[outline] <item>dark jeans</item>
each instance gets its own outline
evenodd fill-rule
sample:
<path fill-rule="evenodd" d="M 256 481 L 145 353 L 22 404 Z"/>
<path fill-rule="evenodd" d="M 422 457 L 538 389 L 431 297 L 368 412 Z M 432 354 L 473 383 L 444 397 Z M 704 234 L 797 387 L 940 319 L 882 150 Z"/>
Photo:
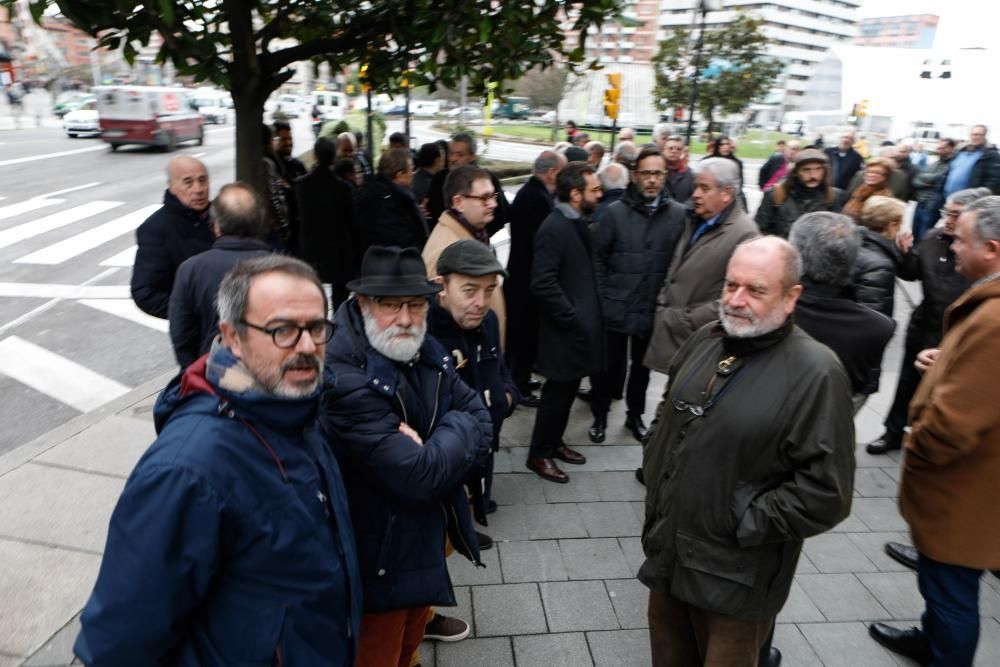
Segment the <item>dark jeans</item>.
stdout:
<path fill-rule="evenodd" d="M 908 329 L 905 341 L 901 368 L 893 403 L 884 421 L 886 435 L 898 441 L 902 439 L 903 434 L 908 418 L 909 405 L 920 382 L 921 376 L 914 366 L 914 362 L 918 353 L 928 345 L 927 337 L 919 332 Z"/>
<path fill-rule="evenodd" d="M 612 397 L 621 394 L 621 387 L 628 372 L 628 380 L 626 392 L 626 403 L 629 414 L 641 416 L 644 411 L 646 390 L 649 382 L 650 370 L 642 364 L 650 339 L 649 337 L 630 336 L 622 333 L 608 331 L 606 335 L 607 366 L 605 371 L 591 377 L 591 410 L 595 419 L 606 418 L 609 411 Z M 632 367 L 627 367 L 630 358 Z"/>
<path fill-rule="evenodd" d="M 922 629 L 932 651 L 931 667 L 972 667 L 980 631 L 980 620 L 978 606 L 981 570 L 937 562 L 920 553 L 918 571 L 918 586 L 927 606 L 922 617 Z"/>
<path fill-rule="evenodd" d="M 566 428 L 571 408 L 581 381 L 581 379 L 566 381 L 547 380 L 541 390 L 541 402 L 537 409 L 530 445 L 529 458 L 552 458 L 556 449 L 563 445 L 562 438 Z"/>

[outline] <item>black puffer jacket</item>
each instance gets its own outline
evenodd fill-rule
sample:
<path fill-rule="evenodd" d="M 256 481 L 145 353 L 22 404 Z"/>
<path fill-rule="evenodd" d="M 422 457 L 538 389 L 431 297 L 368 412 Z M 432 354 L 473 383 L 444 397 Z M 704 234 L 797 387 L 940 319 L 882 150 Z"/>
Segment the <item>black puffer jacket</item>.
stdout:
<path fill-rule="evenodd" d="M 371 182 L 362 189 L 358 202 L 358 206 L 361 226 L 362 258 L 366 249 L 372 245 L 411 247 L 422 249 L 428 238 L 428 226 L 419 208 L 412 192 L 397 185 L 380 174 L 374 177 Z"/>
<path fill-rule="evenodd" d="M 492 436 L 491 419 L 477 394 L 460 380 L 448 355 L 436 340 L 427 336 L 414 363 L 397 363 L 375 351 L 368 342 L 356 297 L 350 298 L 336 311 L 337 332 L 328 345 L 319 423 L 341 467 L 349 499 L 364 592 L 364 612 L 377 612 L 431 605 L 455 606 L 456 602 L 445 560 L 445 531 L 459 552 L 478 563 L 479 552 L 463 482 L 472 470 L 483 465 L 489 455 Z M 422 446 L 399 431 L 400 422 L 406 422 L 423 440 Z"/>
<path fill-rule="evenodd" d="M 854 267 L 855 301 L 869 307 L 891 318 L 893 316 L 895 279 L 900 259 L 894 243 L 883 236 L 866 228 L 862 228 L 862 246 L 859 251 Z"/>
<path fill-rule="evenodd" d="M 167 319 L 169 301 L 177 269 L 185 260 L 210 248 L 215 240 L 208 218 L 207 211 L 195 211 L 183 205 L 174 194 L 166 189 L 162 206 L 136 229 L 137 248 L 131 281 L 131 295 L 137 306 L 144 312 L 155 317 Z"/>
<path fill-rule="evenodd" d="M 898 272 L 903 280 L 921 280 L 924 299 L 911 315 L 907 336 L 916 336 L 922 343 L 920 348 L 937 347 L 942 337 L 944 312 L 973 282 L 957 272 L 955 266 L 955 256 L 951 249 L 953 237 L 946 235 L 942 229 L 934 229 L 929 231 L 919 245 L 903 256 Z"/>
<path fill-rule="evenodd" d="M 601 296 L 606 329 L 619 333 L 647 337 L 651 334 L 656 306 L 656 298 L 669 268 L 678 241 L 684 231 L 686 219 L 684 207 L 668 197 L 664 191 L 656 208 L 650 211 L 641 194 L 634 185 L 630 185 L 621 199 L 607 208 L 600 223 L 595 227 L 594 244 L 594 260 L 595 272 Z"/>

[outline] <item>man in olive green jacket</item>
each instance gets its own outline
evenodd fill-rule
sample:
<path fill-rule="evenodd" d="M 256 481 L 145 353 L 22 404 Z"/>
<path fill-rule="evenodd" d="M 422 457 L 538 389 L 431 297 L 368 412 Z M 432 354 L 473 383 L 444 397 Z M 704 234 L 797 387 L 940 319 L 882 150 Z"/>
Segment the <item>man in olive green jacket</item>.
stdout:
<path fill-rule="evenodd" d="M 739 245 L 727 266 L 719 316 L 721 320 L 704 326 L 682 345 L 669 368 L 670 379 L 644 454 L 643 470 L 647 486 L 646 511 L 642 540 L 646 558 L 637 576 L 650 590 L 648 615 L 654 667 L 697 664 L 757 665 L 757 655 L 788 595 L 804 539 L 830 529 L 849 514 L 854 476 L 854 429 L 849 378 L 833 352 L 804 333 L 790 319 L 801 290 L 799 253 L 783 239 L 767 237 Z"/>

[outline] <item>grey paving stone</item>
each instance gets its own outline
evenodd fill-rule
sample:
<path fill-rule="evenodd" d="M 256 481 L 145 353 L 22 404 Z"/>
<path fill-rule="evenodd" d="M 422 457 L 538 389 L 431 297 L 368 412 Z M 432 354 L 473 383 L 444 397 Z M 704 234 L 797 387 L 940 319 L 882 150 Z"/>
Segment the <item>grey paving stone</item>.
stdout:
<path fill-rule="evenodd" d="M 542 485 L 547 483 L 536 475 L 504 474 L 495 474 L 492 491 L 492 498 L 500 506 L 543 503 L 547 501 L 542 492 Z M 504 510 L 498 508 L 498 512 Z"/>
<path fill-rule="evenodd" d="M 600 473 L 596 473 L 596 478 L 600 501 L 645 501 L 645 487 L 636 481 L 634 471 L 612 471 Z"/>
<path fill-rule="evenodd" d="M 826 620 L 822 613 L 819 609 L 805 593 L 797 581 L 793 581 L 789 596 L 778 617 L 778 622 L 785 623 L 822 622 Z"/>
<path fill-rule="evenodd" d="M 549 582 L 539 584 L 546 615 L 550 631 L 557 632 L 615 629 L 620 628 L 603 581 L 571 581 L 569 582 Z"/>
<path fill-rule="evenodd" d="M 515 656 L 518 667 L 592 667 L 593 663 L 591 659 L 589 646 L 583 633 L 562 633 L 558 634 L 523 636 L 518 636 L 513 638 Z"/>
<path fill-rule="evenodd" d="M 907 544 L 911 543 L 907 534 L 895 532 L 875 532 L 871 533 L 852 533 L 847 535 L 865 554 L 868 559 L 882 572 L 900 572 L 911 571 L 906 566 L 889 557 L 885 552 L 885 543 L 890 542 L 897 542 Z"/>
<path fill-rule="evenodd" d="M 619 544 L 628 563 L 631 570 L 632 576 L 637 576 L 639 570 L 645 559 L 641 543 L 641 539 L 637 537 L 618 537 Z"/>
<path fill-rule="evenodd" d="M 56 464 L 88 471 L 93 471 L 127 477 L 139 459 L 156 437 L 152 422 L 126 417 L 110 416 L 37 457 L 37 461 Z"/>
<path fill-rule="evenodd" d="M 996 618 L 1000 618 L 1000 593 L 994 587 L 987 585 L 980 585 L 980 592 L 979 607 L 981 616 L 988 616 Z M 989 578 L 994 575 L 988 574 L 984 577 Z"/>
<path fill-rule="evenodd" d="M 890 619 L 891 615 L 886 611 L 853 574 L 815 574 L 813 575 L 796 575 L 795 579 L 809 598 L 820 610 L 828 621 L 869 621 Z"/>
<path fill-rule="evenodd" d="M 898 494 L 898 482 L 889 477 L 882 468 L 865 468 L 856 470 L 855 479 L 855 489 L 862 497 L 875 497 L 896 498 Z"/>
<path fill-rule="evenodd" d="M 515 667 L 510 637 L 497 637 L 495 638 L 476 638 L 453 643 L 442 643 L 436 646 L 436 667 Z"/>
<path fill-rule="evenodd" d="M 565 580 L 569 578 L 558 542 L 554 540 L 499 542 L 499 554 L 504 583 L 516 583 L 561 580 Z"/>
<path fill-rule="evenodd" d="M 631 576 L 630 568 L 620 548 L 618 541 L 613 538 L 560 540 L 559 545 L 569 578 L 573 580 L 587 580 L 617 578 L 625 578 Z"/>
<path fill-rule="evenodd" d="M 0 477 L 0 535 L 37 542 L 97 552 L 103 552 L 111 513 L 124 485 L 124 479 L 29 463 Z"/>
<path fill-rule="evenodd" d="M 895 482 L 898 484 L 902 478 L 902 472 L 901 468 L 897 467 L 893 467 L 891 468 L 881 468 L 882 471 Z"/>
<path fill-rule="evenodd" d="M 508 449 L 501 447 L 498 451 L 494 453 L 494 475 L 511 473 L 519 467 L 515 465 Z M 520 461 L 520 468 L 524 468 L 524 462 Z"/>
<path fill-rule="evenodd" d="M 776 626 L 772 645 L 778 648 L 782 654 L 782 664 L 790 666 L 805 667 L 821 665 L 820 660 L 798 628 L 795 624 L 778 622 Z"/>
<path fill-rule="evenodd" d="M 472 588 L 472 596 L 477 637 L 505 635 L 546 633 L 548 629 L 537 585 L 532 583 L 488 586 L 476 586 Z"/>
<path fill-rule="evenodd" d="M 45 644 L 80 611 L 91 591 L 100 565 L 100 556 L 64 549 L 54 548 L 0 538 L 0 617 L 0 653 L 26 657 Z"/>
<path fill-rule="evenodd" d="M 584 455 L 588 459 L 584 465 L 570 465 L 564 466 L 572 481 L 574 473 L 589 471 L 597 472 L 604 471 L 633 471 L 641 465 L 641 444 L 607 444 L 599 446 L 576 444 L 567 436 L 566 442 L 573 449 Z M 510 450 L 513 461 L 526 461 L 528 451 L 528 447 L 515 447 Z M 585 431 L 590 427 L 588 423 L 575 425 L 580 429 L 584 437 L 576 442 L 586 441 Z"/>
<path fill-rule="evenodd" d="M 418 651 L 421 667 L 433 667 L 437 664 L 436 657 L 436 643 L 431 641 L 423 641 L 418 648 Z"/>
<path fill-rule="evenodd" d="M 579 508 L 588 534 L 592 537 L 617 537 L 640 536 L 642 529 L 642 524 L 635 514 L 631 505 L 625 502 L 603 502 L 599 503 L 580 503 Z"/>
<path fill-rule="evenodd" d="M 72 648 L 81 627 L 79 618 L 79 614 L 77 614 L 36 652 L 24 663 L 24 667 L 46 667 L 70 664 L 75 658 Z"/>
<path fill-rule="evenodd" d="M 498 512 L 490 517 L 489 532 L 494 539 L 511 541 L 520 540 L 588 537 L 578 506 L 574 502 L 562 504 L 545 504 L 525 506 L 522 510 L 515 512 Z"/>
<path fill-rule="evenodd" d="M 648 628 L 648 619 L 647 614 L 649 590 L 645 586 L 635 579 L 612 579 L 604 581 L 620 625 L 624 629 Z"/>
<path fill-rule="evenodd" d="M 852 513 L 851 515 L 831 529 L 827 532 L 846 532 L 850 533 L 859 532 L 867 532 L 871 530 L 863 521 Z"/>
<path fill-rule="evenodd" d="M 546 502 L 553 503 L 581 502 L 599 499 L 600 492 L 597 477 L 600 473 L 581 471 L 577 471 L 575 466 L 563 466 L 572 479 L 566 484 L 558 484 L 543 482 L 542 489 Z"/>
<path fill-rule="evenodd" d="M 924 602 L 918 590 L 916 574 L 912 572 L 884 572 L 882 573 L 861 573 L 856 576 L 891 615 L 895 619 L 907 619 L 914 620 L 919 619 L 924 609 Z"/>
<path fill-rule="evenodd" d="M 799 558 L 796 567 L 796 574 L 809 574 L 818 573 L 819 571 L 804 552 L 800 552 Z"/>
<path fill-rule="evenodd" d="M 890 653 L 869 637 L 866 624 L 858 622 L 799 624 L 799 629 L 813 650 L 819 657 L 825 667 L 897 667 L 897 662 Z"/>
<path fill-rule="evenodd" d="M 852 514 L 858 516 L 871 531 L 894 532 L 908 531 L 908 526 L 899 513 L 897 502 L 894 498 L 858 498 L 853 501 Z"/>
<path fill-rule="evenodd" d="M 480 568 L 459 553 L 454 553 L 447 559 L 448 569 L 454 586 L 495 584 L 503 581 L 497 553 L 497 544 L 495 543 L 493 548 L 480 552 L 480 560 L 486 567 Z M 489 529 L 482 529 L 483 532 Z"/>
<path fill-rule="evenodd" d="M 648 630 L 642 629 L 604 632 L 588 632 L 587 637 L 595 667 L 649 667 L 652 661 L 649 642 L 649 635 Z"/>
<path fill-rule="evenodd" d="M 877 570 L 876 566 L 871 562 L 846 533 L 826 533 L 811 538 L 805 541 L 803 550 L 819 572 L 828 573 L 863 572 L 872 572 Z"/>
<path fill-rule="evenodd" d="M 22 664 L 24 660 L 24 656 L 18 655 L 12 655 L 0 653 L 0 667 L 17 667 Z"/>
<path fill-rule="evenodd" d="M 994 619 L 982 622 L 980 638 L 975 657 L 975 663 L 976 667 L 983 667 L 1000 665 L 1000 624 Z"/>
<path fill-rule="evenodd" d="M 467 586 L 459 586 L 454 588 L 457 605 L 454 607 L 440 607 L 436 608 L 436 612 L 446 616 L 457 618 L 469 624 L 470 628 L 470 636 L 476 636 L 475 621 L 472 610 L 471 593 L 471 587 Z"/>

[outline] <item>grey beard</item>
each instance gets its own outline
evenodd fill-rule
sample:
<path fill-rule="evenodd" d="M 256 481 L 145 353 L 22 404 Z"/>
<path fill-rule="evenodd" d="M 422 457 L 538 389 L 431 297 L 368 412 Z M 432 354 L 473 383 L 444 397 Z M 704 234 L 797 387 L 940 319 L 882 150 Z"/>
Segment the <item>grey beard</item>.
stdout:
<path fill-rule="evenodd" d="M 722 326 L 728 336 L 735 338 L 754 338 L 765 335 L 780 328 L 786 320 L 784 313 L 779 310 L 762 318 L 753 317 L 750 324 L 736 323 L 726 312 L 725 306 L 720 303 L 718 315 Z"/>
<path fill-rule="evenodd" d="M 392 326 L 384 330 L 380 329 L 375 319 L 367 313 L 363 313 L 365 332 L 369 342 L 374 349 L 384 356 L 394 361 L 404 363 L 413 359 L 418 353 L 426 334 L 426 320 L 419 326 L 413 326 L 408 329 Z M 394 339 L 399 333 L 414 333 L 414 337 L 406 339 Z"/>

